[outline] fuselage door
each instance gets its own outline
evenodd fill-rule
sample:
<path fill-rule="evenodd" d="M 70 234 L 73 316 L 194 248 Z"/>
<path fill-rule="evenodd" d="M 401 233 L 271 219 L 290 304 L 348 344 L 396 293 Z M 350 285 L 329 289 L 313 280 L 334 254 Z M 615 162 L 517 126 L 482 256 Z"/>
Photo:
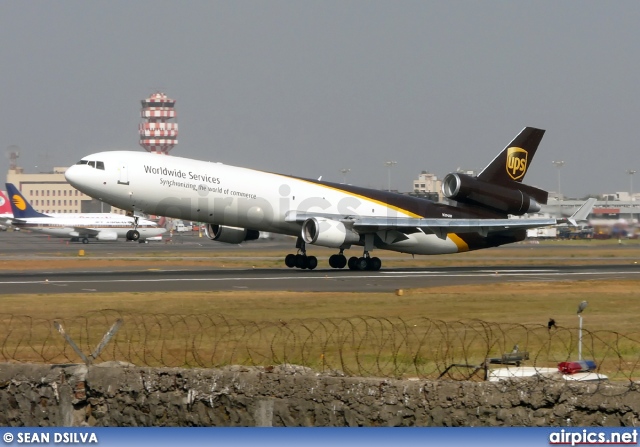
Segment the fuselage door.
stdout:
<path fill-rule="evenodd" d="M 119 174 L 118 184 L 129 185 L 128 174 L 128 168 L 126 164 L 122 163 L 121 163 L 118 168 Z"/>

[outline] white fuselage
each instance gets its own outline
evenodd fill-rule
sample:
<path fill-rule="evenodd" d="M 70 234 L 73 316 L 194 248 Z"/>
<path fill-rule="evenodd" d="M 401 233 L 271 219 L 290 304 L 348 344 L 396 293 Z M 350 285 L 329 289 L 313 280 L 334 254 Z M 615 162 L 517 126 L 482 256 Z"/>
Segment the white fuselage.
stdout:
<path fill-rule="evenodd" d="M 96 238 L 100 240 L 106 240 L 111 241 L 126 237 L 126 233 L 133 229 L 134 218 L 110 213 L 90 213 L 80 214 L 50 214 L 46 217 L 38 217 L 24 218 L 14 222 L 14 226 L 23 229 L 27 229 L 57 237 Z M 146 219 L 139 219 L 138 230 L 142 239 L 161 235 L 166 232 L 165 228 L 160 227 L 155 223 Z"/>
<path fill-rule="evenodd" d="M 315 213 L 337 215 L 384 217 L 420 217 L 415 214 L 380 201 L 342 190 L 337 185 L 333 186 L 293 177 L 244 168 L 171 156 L 141 152 L 114 151 L 93 154 L 83 158 L 83 164 L 77 164 L 66 170 L 66 178 L 74 187 L 91 196 L 123 209 L 188 220 L 296 236 L 300 235 L 300 224 L 286 219 L 293 213 Z M 439 254 L 466 251 L 465 243 L 454 236 L 442 239 L 432 234 L 417 232 L 398 242 L 381 231 L 380 240 L 389 242 L 377 243 L 378 248 L 417 254 Z M 105 169 L 96 169 L 86 161 L 102 161 Z"/>

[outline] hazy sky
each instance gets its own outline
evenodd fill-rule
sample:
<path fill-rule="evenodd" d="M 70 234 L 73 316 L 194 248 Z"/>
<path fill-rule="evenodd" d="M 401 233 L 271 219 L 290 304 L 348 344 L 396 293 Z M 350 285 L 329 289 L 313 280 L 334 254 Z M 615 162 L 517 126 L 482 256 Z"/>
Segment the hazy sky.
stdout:
<path fill-rule="evenodd" d="M 412 181 L 424 169 L 442 176 L 457 168 L 481 170 L 525 125 L 547 130 L 525 182 L 550 190 L 557 190 L 557 170 L 551 161 L 565 160 L 561 173 L 562 192 L 571 196 L 630 190 L 627 169 L 640 169 L 640 2 L 634 1 L 344 1 L 87 1 L 49 2 L 0 2 L 0 151 L 14 144 L 21 148 L 20 164 L 28 172 L 71 164 L 91 152 L 115 149 L 144 150 L 138 145 L 139 101 L 159 89 L 175 99 L 181 135 L 172 154 L 327 180 L 342 181 L 341 168 L 350 168 L 349 183 L 386 189 L 387 180 L 386 160 L 398 161 L 392 172 L 392 187 L 404 191 L 412 189 Z M 0 155 L 1 178 L 8 168 L 8 158 Z M 635 176 L 635 190 L 640 190 L 640 175 Z"/>

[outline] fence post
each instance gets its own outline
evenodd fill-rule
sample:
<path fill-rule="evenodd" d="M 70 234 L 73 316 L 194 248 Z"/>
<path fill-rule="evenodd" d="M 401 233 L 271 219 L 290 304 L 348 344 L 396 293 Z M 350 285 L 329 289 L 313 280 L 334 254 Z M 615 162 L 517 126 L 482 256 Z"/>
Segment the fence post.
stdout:
<path fill-rule="evenodd" d="M 104 336 L 92 354 L 88 358 L 80 349 L 66 332 L 60 323 L 56 321 L 53 322 L 55 328 L 65 339 L 76 353 L 80 356 L 84 363 L 88 366 L 97 358 L 108 343 L 116 333 L 124 321 L 122 319 L 118 319 Z"/>

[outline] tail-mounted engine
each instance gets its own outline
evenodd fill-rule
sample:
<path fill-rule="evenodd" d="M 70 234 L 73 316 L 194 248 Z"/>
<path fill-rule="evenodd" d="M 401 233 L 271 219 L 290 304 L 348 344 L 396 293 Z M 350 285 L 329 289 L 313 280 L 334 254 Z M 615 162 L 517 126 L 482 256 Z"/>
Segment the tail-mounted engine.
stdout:
<path fill-rule="evenodd" d="M 204 228 L 205 234 L 208 238 L 215 241 L 233 244 L 238 244 L 245 241 L 257 240 L 260 235 L 259 231 L 242 228 L 218 225 L 206 224 Z"/>
<path fill-rule="evenodd" d="M 356 243 L 360 240 L 359 234 L 351 229 L 347 228 L 343 222 L 324 218 L 314 217 L 305 220 L 302 225 L 301 236 L 305 243 L 334 248 L 338 248 L 344 245 Z"/>
<path fill-rule="evenodd" d="M 530 186 L 515 182 L 511 185 L 505 186 L 487 182 L 468 175 L 457 173 L 451 173 L 444 177 L 442 185 L 443 194 L 448 198 L 461 203 L 471 204 L 491 208 L 497 211 L 515 215 L 538 212 L 541 208 L 535 197 L 542 203 L 547 203 L 547 192 Z"/>

